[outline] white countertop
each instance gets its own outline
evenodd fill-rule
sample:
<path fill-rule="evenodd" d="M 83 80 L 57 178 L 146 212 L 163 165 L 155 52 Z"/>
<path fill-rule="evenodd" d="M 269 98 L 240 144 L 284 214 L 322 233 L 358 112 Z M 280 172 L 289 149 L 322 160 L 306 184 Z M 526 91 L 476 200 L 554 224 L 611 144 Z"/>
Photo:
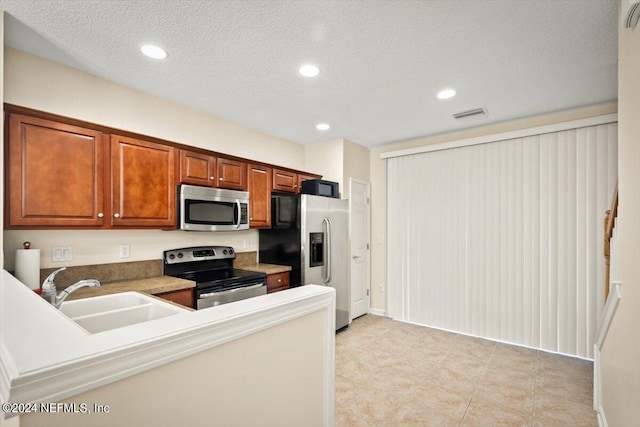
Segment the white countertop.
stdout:
<path fill-rule="evenodd" d="M 326 286 L 309 285 L 197 311 L 190 311 L 96 334 L 88 333 L 4 270 L 0 278 L 0 397 L 3 402 L 39 402 L 60 400 L 216 346 L 318 310 L 335 310 L 335 290 Z"/>

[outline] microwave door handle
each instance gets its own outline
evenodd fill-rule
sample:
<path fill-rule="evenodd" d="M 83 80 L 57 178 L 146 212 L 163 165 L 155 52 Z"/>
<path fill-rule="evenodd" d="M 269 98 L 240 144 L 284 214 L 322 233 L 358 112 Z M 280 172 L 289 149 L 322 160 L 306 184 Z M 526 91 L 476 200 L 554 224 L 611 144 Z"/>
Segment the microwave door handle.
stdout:
<path fill-rule="evenodd" d="M 237 222 L 235 225 L 237 230 L 238 229 L 240 228 L 241 220 L 241 205 L 239 200 L 237 198 L 236 200 L 237 218 Z"/>

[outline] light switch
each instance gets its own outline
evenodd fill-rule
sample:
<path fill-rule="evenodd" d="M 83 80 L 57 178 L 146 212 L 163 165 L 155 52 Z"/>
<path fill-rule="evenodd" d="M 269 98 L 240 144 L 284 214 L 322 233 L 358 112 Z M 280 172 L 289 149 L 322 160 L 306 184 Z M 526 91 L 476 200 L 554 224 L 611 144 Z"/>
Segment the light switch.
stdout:
<path fill-rule="evenodd" d="M 73 258 L 73 250 L 71 246 L 55 246 L 51 248 L 51 252 L 52 262 L 56 262 L 71 261 Z"/>
<path fill-rule="evenodd" d="M 62 247 L 51 247 L 51 254 L 52 262 L 62 262 L 63 260 L 63 251 Z"/>

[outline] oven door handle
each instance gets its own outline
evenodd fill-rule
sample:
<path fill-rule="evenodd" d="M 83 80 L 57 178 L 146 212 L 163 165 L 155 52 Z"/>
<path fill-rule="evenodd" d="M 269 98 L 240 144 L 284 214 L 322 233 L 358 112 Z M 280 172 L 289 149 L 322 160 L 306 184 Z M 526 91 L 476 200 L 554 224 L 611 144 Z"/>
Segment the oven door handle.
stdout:
<path fill-rule="evenodd" d="M 259 282 L 261 283 L 254 284 L 244 287 L 240 287 L 224 291 L 208 293 L 206 294 L 200 294 L 199 299 L 222 295 L 230 294 L 238 291 L 255 289 L 260 287 L 265 286 L 264 282 Z"/>
<path fill-rule="evenodd" d="M 236 229 L 239 229 L 241 224 L 241 204 L 239 200 L 237 199 L 236 199 L 237 217 Z"/>

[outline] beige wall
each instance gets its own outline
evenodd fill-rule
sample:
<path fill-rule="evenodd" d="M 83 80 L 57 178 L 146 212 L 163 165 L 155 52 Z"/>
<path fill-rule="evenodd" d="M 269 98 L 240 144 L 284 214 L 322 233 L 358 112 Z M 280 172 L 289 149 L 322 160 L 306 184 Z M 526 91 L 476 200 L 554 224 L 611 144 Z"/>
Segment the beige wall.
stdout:
<path fill-rule="evenodd" d="M 322 175 L 322 179 L 326 180 L 339 182 L 340 186 L 340 192 L 343 193 L 343 163 L 344 159 L 343 146 L 343 138 L 312 144 L 305 146 L 305 162 L 307 171 Z"/>
<path fill-rule="evenodd" d="M 386 275 L 386 178 L 385 161 L 380 158 L 380 154 L 387 152 L 470 138 L 528 128 L 617 112 L 617 104 L 607 104 L 512 121 L 489 126 L 470 129 L 411 140 L 378 148 L 371 150 L 371 162 L 370 169 L 372 188 L 371 200 L 372 206 L 372 214 L 371 227 L 372 231 L 371 274 L 372 289 L 371 302 L 372 309 L 386 311 L 385 305 Z"/>
<path fill-rule="evenodd" d="M 621 293 L 622 297 L 601 352 L 601 385 L 602 407 L 607 424 L 612 427 L 637 425 L 640 419 L 640 262 L 640 170 L 640 25 L 632 30 L 619 27 L 618 83 L 619 100 L 618 145 L 619 179 L 618 242 L 619 246 L 618 275 L 622 282 Z"/>
<path fill-rule="evenodd" d="M 324 386 L 326 343 L 326 312 L 316 312 L 309 315 L 183 359 L 81 394 L 63 402 L 110 405 L 109 414 L 29 414 L 20 418 L 19 427 L 44 426 L 56 427 L 133 426 L 216 426 L 235 427 L 254 426 L 277 427 L 322 426 L 325 405 L 334 403 L 325 401 Z"/>
<path fill-rule="evenodd" d="M 301 170 L 305 170 L 305 147 L 300 144 L 263 134 L 180 105 L 114 83 L 80 71 L 6 47 L 4 51 L 4 101 L 10 103 L 190 145 Z M 242 251 L 257 250 L 257 230 L 232 233 L 190 233 L 178 231 L 167 232 L 138 230 L 134 231 L 121 231 L 87 230 L 80 231 L 5 231 L 3 246 L 7 269 L 13 269 L 15 249 L 20 248 L 23 241 L 29 240 L 35 248 L 42 249 L 41 267 L 60 267 L 62 263 L 51 263 L 50 246 L 73 246 L 74 260 L 63 265 L 96 264 L 161 258 L 162 249 L 205 244 L 231 245 Z M 119 259 L 119 244 L 131 244 L 131 258 Z"/>
<path fill-rule="evenodd" d="M 30 241 L 33 248 L 41 249 L 41 268 L 114 263 L 158 259 L 162 258 L 162 251 L 182 247 L 206 245 L 215 245 L 232 246 L 239 252 L 258 251 L 258 232 L 254 230 L 231 232 L 197 232 L 150 230 L 86 230 L 82 231 L 56 230 L 43 231 L 39 230 L 9 230 L 4 232 L 5 268 L 11 272 L 15 264 L 15 250 L 21 248 L 24 241 Z M 73 261 L 55 262 L 51 260 L 51 246 L 71 246 L 73 251 Z M 119 245 L 130 245 L 130 258 L 119 258 Z"/>
<path fill-rule="evenodd" d="M 297 169 L 305 169 L 304 145 L 264 134 L 173 102 L 167 101 L 68 67 L 12 49 L 6 48 L 5 53 L 5 77 L 4 86 L 6 102 L 160 138 L 176 142 Z"/>
<path fill-rule="evenodd" d="M 346 199 L 350 199 L 350 193 L 349 178 L 354 178 L 369 182 L 370 176 L 370 149 L 348 140 L 344 138 L 343 143 L 343 150 L 344 156 L 343 163 L 343 174 L 344 186 L 342 191 L 343 195 L 342 197 Z"/>
<path fill-rule="evenodd" d="M 369 173 L 370 151 L 369 149 L 356 143 L 342 138 L 307 145 L 305 148 L 306 166 L 308 171 L 317 173 L 323 176 L 323 179 L 338 182 L 340 187 L 341 198 L 345 199 L 349 199 L 349 178 L 351 177 L 360 179 L 365 181 L 369 181 Z"/>

